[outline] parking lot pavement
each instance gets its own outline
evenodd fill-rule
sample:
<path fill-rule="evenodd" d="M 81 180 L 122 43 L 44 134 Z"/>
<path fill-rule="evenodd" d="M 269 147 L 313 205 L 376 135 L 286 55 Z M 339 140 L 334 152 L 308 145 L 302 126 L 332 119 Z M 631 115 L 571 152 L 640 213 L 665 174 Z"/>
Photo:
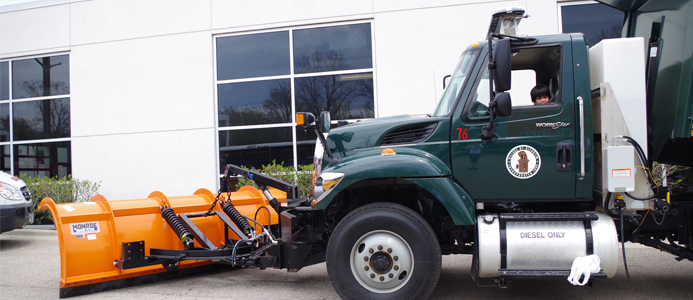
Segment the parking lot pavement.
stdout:
<path fill-rule="evenodd" d="M 496 287 L 479 287 L 470 279 L 471 256 L 465 255 L 444 256 L 442 275 L 431 299 L 648 299 L 693 299 L 693 262 L 688 261 L 678 262 L 671 255 L 642 246 L 627 244 L 627 256 L 632 282 L 627 281 L 622 260 L 617 275 L 613 278 L 596 282 L 594 288 L 574 287 L 565 280 L 520 280 L 512 282 L 509 288 L 503 289 Z M 329 280 L 324 263 L 302 269 L 296 273 L 289 273 L 285 270 L 233 269 L 103 292 L 71 298 L 76 299 L 299 299 L 339 299 Z M 22 229 L 0 234 L 0 299 L 57 299 L 59 294 L 60 268 L 59 248 L 56 231 L 44 229 Z"/>

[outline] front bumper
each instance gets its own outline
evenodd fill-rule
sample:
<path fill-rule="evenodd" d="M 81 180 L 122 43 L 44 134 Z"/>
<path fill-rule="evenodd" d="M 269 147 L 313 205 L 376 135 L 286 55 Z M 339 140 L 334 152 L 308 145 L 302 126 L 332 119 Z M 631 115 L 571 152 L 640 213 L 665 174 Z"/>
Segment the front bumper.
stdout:
<path fill-rule="evenodd" d="M 24 203 L 9 205 L 4 205 L 0 207 L 0 233 L 12 230 L 23 226 L 24 224 L 33 222 L 33 202 L 25 202 Z"/>

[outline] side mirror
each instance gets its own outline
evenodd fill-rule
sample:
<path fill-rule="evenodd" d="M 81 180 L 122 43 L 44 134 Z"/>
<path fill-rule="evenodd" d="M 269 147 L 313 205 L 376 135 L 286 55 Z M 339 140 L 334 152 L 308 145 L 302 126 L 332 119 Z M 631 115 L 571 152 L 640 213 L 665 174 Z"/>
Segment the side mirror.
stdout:
<path fill-rule="evenodd" d="M 317 129 L 319 132 L 328 133 L 330 132 L 331 120 L 330 113 L 327 111 L 322 111 L 320 115 L 317 122 Z"/>
<path fill-rule="evenodd" d="M 502 93 L 497 93 L 493 101 L 489 103 L 490 118 L 490 122 L 489 126 L 482 127 L 481 134 L 481 140 L 488 140 L 492 139 L 495 135 L 495 128 L 494 124 L 496 117 L 505 117 L 510 115 L 512 110 L 512 106 L 510 94 L 506 92 L 500 92 Z"/>
<path fill-rule="evenodd" d="M 496 92 L 503 92 L 511 89 L 511 62 L 510 39 L 506 38 L 507 39 L 496 40 L 493 45 L 492 56 L 496 67 L 492 70 L 494 73 L 494 83 Z"/>
<path fill-rule="evenodd" d="M 506 92 L 496 94 L 494 101 L 495 103 L 495 111 L 498 117 L 506 117 L 511 115 L 512 109 L 512 105 L 511 98 L 510 94 Z"/>

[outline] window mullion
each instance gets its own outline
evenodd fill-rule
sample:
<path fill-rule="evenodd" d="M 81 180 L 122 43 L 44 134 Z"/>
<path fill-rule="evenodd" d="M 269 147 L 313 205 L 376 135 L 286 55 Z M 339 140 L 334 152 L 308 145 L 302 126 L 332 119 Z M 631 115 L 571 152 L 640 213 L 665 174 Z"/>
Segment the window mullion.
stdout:
<path fill-rule="evenodd" d="M 292 134 L 293 164 L 295 169 L 298 170 L 298 157 L 297 153 L 298 151 L 297 144 L 296 127 L 297 127 L 295 118 L 296 110 L 295 84 L 294 71 L 294 58 L 293 35 L 293 30 L 289 30 L 289 47 L 290 69 L 290 83 L 292 115 Z"/>
<path fill-rule="evenodd" d="M 14 125 L 13 118 L 13 84 L 13 61 L 9 61 L 9 65 L 8 76 L 9 86 L 8 90 L 9 92 L 8 99 L 10 100 L 8 106 L 9 112 L 8 117 L 9 129 L 8 127 L 9 133 L 8 132 L 9 139 L 10 171 L 11 174 L 16 174 L 14 168 L 14 146 L 13 141 L 14 143 L 13 130 Z"/>

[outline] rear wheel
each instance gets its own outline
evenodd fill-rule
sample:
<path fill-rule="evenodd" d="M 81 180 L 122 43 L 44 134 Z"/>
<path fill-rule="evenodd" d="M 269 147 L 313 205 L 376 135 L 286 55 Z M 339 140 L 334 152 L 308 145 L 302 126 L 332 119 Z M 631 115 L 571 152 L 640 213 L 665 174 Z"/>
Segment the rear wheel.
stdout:
<path fill-rule="evenodd" d="M 441 251 L 435 234 L 425 220 L 413 210 L 398 204 L 390 203 L 374 203 L 362 207 L 348 214 L 339 224 L 330 238 L 327 249 L 326 258 L 328 274 L 335 289 L 343 299 L 420 299 L 427 298 L 435 288 L 441 271 Z"/>

